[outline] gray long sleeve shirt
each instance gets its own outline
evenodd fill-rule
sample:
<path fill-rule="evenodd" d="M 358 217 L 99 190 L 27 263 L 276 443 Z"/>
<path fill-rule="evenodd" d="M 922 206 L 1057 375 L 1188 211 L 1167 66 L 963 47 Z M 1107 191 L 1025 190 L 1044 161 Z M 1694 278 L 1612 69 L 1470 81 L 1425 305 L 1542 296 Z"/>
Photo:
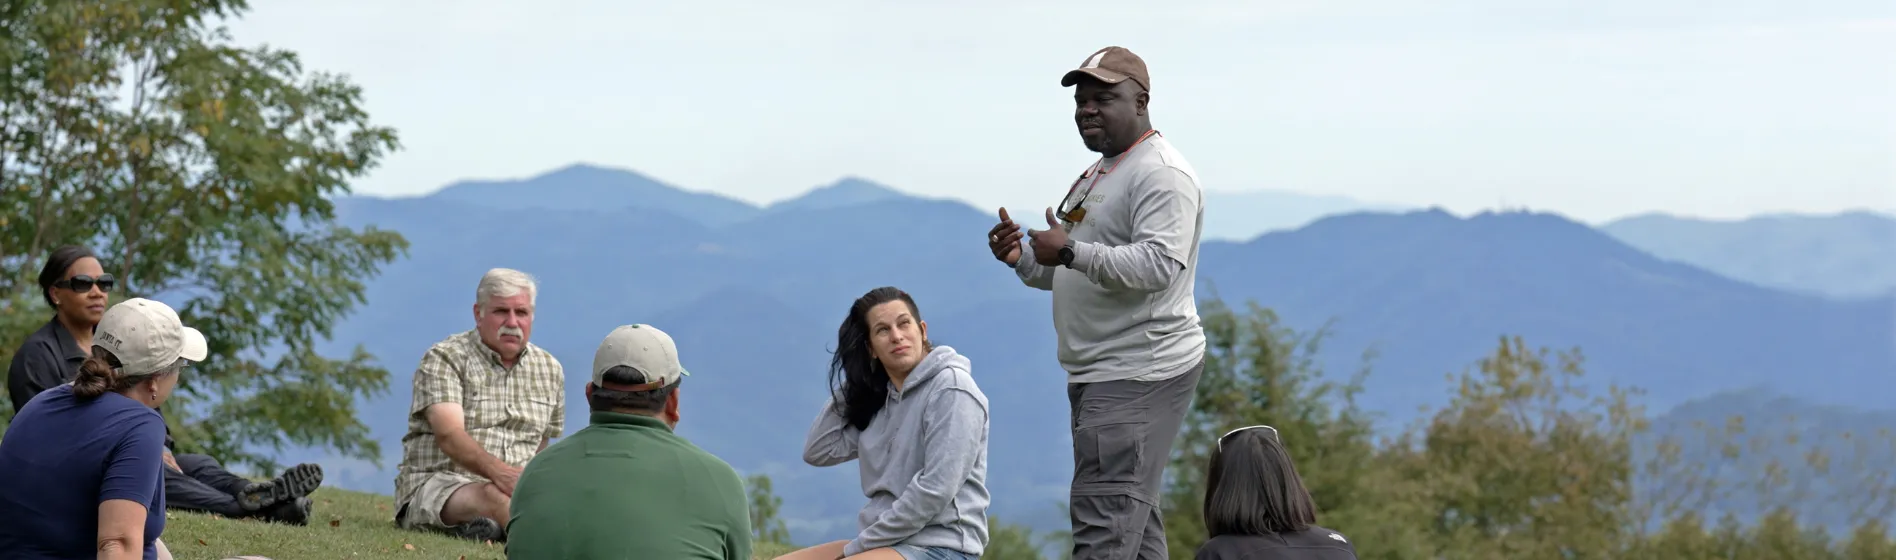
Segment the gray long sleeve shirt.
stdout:
<path fill-rule="evenodd" d="M 991 498 L 985 485 L 988 435 L 988 401 L 970 376 L 970 361 L 947 346 L 937 346 L 917 366 L 899 390 L 892 387 L 884 406 L 863 431 L 846 424 L 833 398 L 825 404 L 813 423 L 806 440 L 804 459 L 810 465 L 824 467 L 858 459 L 862 488 L 869 501 L 859 513 L 859 534 L 844 547 L 846 556 L 898 544 L 948 548 L 980 556 L 989 540 L 986 519 Z"/>
<path fill-rule="evenodd" d="M 1026 286 L 1053 291 L 1053 321 L 1059 343 L 1058 357 L 1072 384 L 1124 380 L 1157 381 L 1183 374 L 1204 356 L 1206 341 L 1197 313 L 1194 288 L 1203 218 L 1202 195 L 1194 169 L 1164 137 L 1156 134 L 1127 152 L 1103 161 L 1098 169 L 1107 169 L 1088 190 L 1092 177 L 1082 178 L 1073 196 L 1085 195 L 1083 220 L 1068 231 L 1076 255 L 1070 268 L 1036 264 L 1028 238 L 1022 238 L 1022 255 L 1014 271 Z"/>

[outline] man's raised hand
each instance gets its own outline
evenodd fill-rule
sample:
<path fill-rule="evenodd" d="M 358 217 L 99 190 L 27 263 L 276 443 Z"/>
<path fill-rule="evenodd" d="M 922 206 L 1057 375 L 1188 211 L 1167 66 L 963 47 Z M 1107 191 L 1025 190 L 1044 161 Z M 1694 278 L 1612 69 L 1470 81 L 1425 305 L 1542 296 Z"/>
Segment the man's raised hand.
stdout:
<path fill-rule="evenodd" d="M 990 249 L 996 259 L 1012 267 L 1016 266 L 1019 260 L 1021 252 L 1020 241 L 1023 235 L 1018 224 L 1012 222 L 1005 208 L 1001 208 L 998 213 L 999 221 L 990 231 L 988 238 Z"/>
<path fill-rule="evenodd" d="M 1060 264 L 1059 253 L 1068 241 L 1068 235 L 1065 228 L 1061 226 L 1053 209 L 1049 207 L 1046 212 L 1046 216 L 1049 226 L 1048 230 L 1030 230 L 1028 236 L 1035 252 L 1035 261 L 1039 264 L 1046 266 L 1055 266 Z"/>

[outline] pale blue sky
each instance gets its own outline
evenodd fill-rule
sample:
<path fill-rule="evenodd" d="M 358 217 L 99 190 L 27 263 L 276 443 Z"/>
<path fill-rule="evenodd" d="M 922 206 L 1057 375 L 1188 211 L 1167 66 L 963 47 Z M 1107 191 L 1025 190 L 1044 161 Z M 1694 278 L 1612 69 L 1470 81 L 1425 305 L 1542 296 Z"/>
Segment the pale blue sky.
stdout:
<path fill-rule="evenodd" d="M 1551 210 L 1590 222 L 1654 210 L 1709 217 L 1896 207 L 1896 3 L 1889 0 L 1431 0 L 1125 1 L 970 0 L 961 2 L 522 0 L 270 0 L 231 27 L 240 41 L 297 49 L 310 68 L 347 73 L 363 87 L 376 120 L 399 128 L 405 147 L 357 186 L 360 193 L 418 195 L 458 179 L 525 177 L 576 161 L 637 169 L 666 182 L 758 202 L 782 199 L 844 175 L 859 175 L 909 191 L 1029 210 L 1045 207 L 1091 159 L 1072 128 L 1070 95 L 1057 78 L 1100 46 L 1119 44 L 1142 54 L 1153 68 L 1155 125 L 1186 153 L 1212 190 L 1282 189 L 1471 212 L 1501 204 Z"/>

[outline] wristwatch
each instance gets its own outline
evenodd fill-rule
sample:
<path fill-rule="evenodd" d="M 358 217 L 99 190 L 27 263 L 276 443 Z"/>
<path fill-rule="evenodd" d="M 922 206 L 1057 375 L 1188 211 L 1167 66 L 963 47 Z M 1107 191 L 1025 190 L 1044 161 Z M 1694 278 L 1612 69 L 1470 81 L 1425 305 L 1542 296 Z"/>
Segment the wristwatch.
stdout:
<path fill-rule="evenodd" d="M 1059 264 L 1072 269 L 1072 264 L 1075 257 L 1074 244 L 1070 239 L 1066 244 L 1061 247 L 1058 253 Z"/>

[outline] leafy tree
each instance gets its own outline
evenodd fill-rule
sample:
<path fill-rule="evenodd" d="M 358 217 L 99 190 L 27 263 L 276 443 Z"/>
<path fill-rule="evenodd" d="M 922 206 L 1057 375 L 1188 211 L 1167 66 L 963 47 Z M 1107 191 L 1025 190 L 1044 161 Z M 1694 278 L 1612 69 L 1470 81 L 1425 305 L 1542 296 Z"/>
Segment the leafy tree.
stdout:
<path fill-rule="evenodd" d="M 1423 496 L 1433 513 L 1426 522 L 1441 554 L 1470 558 L 1615 558 L 1630 518 L 1625 506 L 1632 496 L 1631 437 L 1646 425 L 1642 413 L 1628 401 L 1628 391 L 1610 387 L 1606 395 L 1592 395 L 1576 383 L 1583 374 L 1579 352 L 1561 352 L 1551 364 L 1547 349 L 1533 350 L 1518 337 L 1503 339 L 1494 353 L 1460 376 L 1453 399 L 1420 429 L 1401 440 L 1402 447 L 1422 443 L 1422 453 L 1404 460 L 1401 468 L 1413 479 L 1427 481 Z"/>
<path fill-rule="evenodd" d="M 1857 526 L 1852 532 L 1848 540 L 1843 543 L 1839 555 L 1845 560 L 1896 560 L 1896 540 L 1891 540 L 1888 524 L 1880 519 L 1869 519 Z"/>
<path fill-rule="evenodd" d="M 1042 550 L 1051 553 L 1048 560 L 1071 560 L 1074 542 L 1071 529 L 1061 529 L 1057 530 L 1050 530 L 1039 534 L 1036 539 Z M 1064 501 L 1058 501 L 1054 505 L 1058 515 L 1054 518 L 1065 521 L 1070 519 L 1070 505 Z"/>
<path fill-rule="evenodd" d="M 985 559 L 1002 560 L 1042 560 L 1039 540 L 1031 529 L 1025 526 L 1007 523 L 997 517 L 989 516 L 988 521 L 989 541 L 981 557 Z"/>
<path fill-rule="evenodd" d="M 0 372 L 9 367 L 20 342 L 30 333 L 45 323 L 49 317 L 46 306 L 36 291 L 0 295 Z M 9 404 L 0 404 L 0 432 L 2 432 L 15 412 Z M 7 393 L 4 383 L 0 383 L 0 401 L 5 401 Z M 0 222 L 7 220 L 7 216 L 0 216 Z"/>
<path fill-rule="evenodd" d="M 1858 527 L 1865 521 L 1887 519 L 1896 514 L 1896 474 L 1886 467 L 1896 460 L 1896 437 L 1885 426 L 1867 430 L 1852 417 L 1819 409 L 1804 419 L 1792 414 L 1730 414 L 1715 424 L 1701 419 L 1646 436 L 1654 452 L 1641 471 L 1642 514 L 1650 520 L 1672 517 L 1688 511 L 1754 514 L 1792 506 L 1799 522 L 1842 532 Z"/>
<path fill-rule="evenodd" d="M 785 545 L 792 545 L 786 525 L 780 517 L 782 500 L 774 494 L 771 480 L 768 475 L 759 473 L 749 476 L 746 480 L 753 541 Z"/>
<path fill-rule="evenodd" d="M 1829 557 L 1830 539 L 1820 527 L 1801 527 L 1794 512 L 1782 507 L 1769 512 L 1754 528 L 1750 545 L 1741 551 L 1740 557 L 1759 560 L 1772 559 L 1820 559 Z"/>
<path fill-rule="evenodd" d="M 351 457 L 379 460 L 380 450 L 357 419 L 356 399 L 385 390 L 389 374 L 359 347 L 337 359 L 317 353 L 335 321 L 363 301 L 364 281 L 407 250 L 407 242 L 394 232 L 338 227 L 331 198 L 351 192 L 349 184 L 399 145 L 393 130 L 369 123 L 359 88 L 338 75 L 306 73 L 294 52 L 235 46 L 220 22 L 247 9 L 243 0 L 121 0 L 106 2 L 16 0 L 5 3 L 0 49 L 6 72 L 0 80 L 0 215 L 0 249 L 0 291 L 9 315 L 0 348 L 18 347 L 20 316 L 47 316 L 31 279 L 49 248 L 65 243 L 91 244 L 123 287 L 113 299 L 144 295 L 164 300 L 209 338 L 211 358 L 184 375 L 181 394 L 165 410 L 181 450 L 208 452 L 228 460 L 273 469 L 270 453 L 291 444 L 321 446 Z"/>

